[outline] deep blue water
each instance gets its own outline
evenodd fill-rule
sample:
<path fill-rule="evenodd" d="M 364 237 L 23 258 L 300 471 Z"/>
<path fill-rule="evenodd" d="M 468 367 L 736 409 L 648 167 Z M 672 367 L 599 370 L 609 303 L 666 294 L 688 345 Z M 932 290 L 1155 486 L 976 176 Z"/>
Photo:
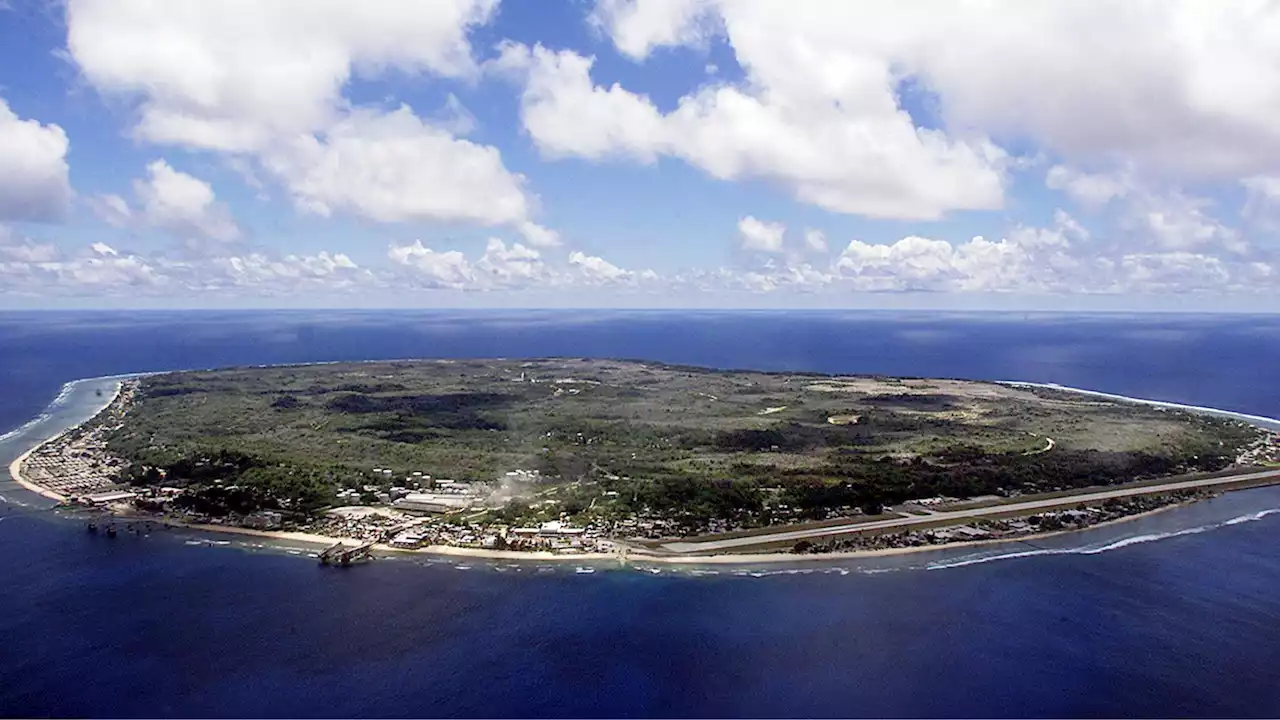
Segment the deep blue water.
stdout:
<path fill-rule="evenodd" d="M 0 509 L 0 715 L 193 716 L 852 716 L 1272 716 L 1280 714 L 1280 517 L 1280 488 L 1244 492 L 1110 529 L 1034 545 L 1019 543 L 985 552 L 758 570 L 600 570 L 590 575 L 526 564 L 390 560 L 339 573 L 279 549 L 214 544 L 181 535 L 94 539 L 3 479 Z M 116 373 L 225 365 L 403 357 L 579 355 L 644 358 L 715 366 L 1042 381 L 1280 417 L 1280 317 L 980 315 L 856 313 L 313 312 L 227 313 L 0 314 L 0 435 L 41 414 L 68 380 Z M 5 465 L 31 438 L 19 433 L 0 442 Z"/>

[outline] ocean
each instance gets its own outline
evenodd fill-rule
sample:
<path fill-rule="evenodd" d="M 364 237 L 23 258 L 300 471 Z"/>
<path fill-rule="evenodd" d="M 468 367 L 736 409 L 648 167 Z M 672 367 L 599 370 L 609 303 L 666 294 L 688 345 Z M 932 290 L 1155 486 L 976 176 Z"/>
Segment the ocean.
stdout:
<path fill-rule="evenodd" d="M 4 477 L 0 494 L 0 716 L 807 716 L 1277 716 L 1280 701 L 1280 487 L 1245 491 L 1111 527 L 1043 540 L 886 558 L 812 561 L 762 567 L 583 567 L 433 558 L 394 559 L 343 570 L 318 566 L 305 549 L 175 532 L 94 537 Z M 112 381 L 68 382 L 123 373 L 237 365 L 419 357 L 583 356 L 637 358 L 720 367 L 1034 381 L 1272 417 L 1280 416 L 1280 316 L 984 314 L 856 312 L 412 311 L 240 311 L 236 312 L 52 312 L 0 314 L 0 459 L 5 465 L 34 442 L 75 421 Z"/>

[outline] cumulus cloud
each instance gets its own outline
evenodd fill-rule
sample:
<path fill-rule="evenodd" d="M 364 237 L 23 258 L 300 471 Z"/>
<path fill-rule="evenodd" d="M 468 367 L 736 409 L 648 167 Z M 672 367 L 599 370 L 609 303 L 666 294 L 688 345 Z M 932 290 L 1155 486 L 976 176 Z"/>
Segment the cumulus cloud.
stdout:
<path fill-rule="evenodd" d="M 208 289 L 227 287 L 250 288 L 269 294 L 292 292 L 307 287 L 322 287 L 326 289 L 342 289 L 368 277 L 346 254 L 321 251 L 314 255 L 299 255 L 291 254 L 281 257 L 274 257 L 264 253 L 250 253 L 242 255 L 208 258 L 195 263 L 189 262 L 181 265 L 189 284 Z"/>
<path fill-rule="evenodd" d="M 262 150 L 276 138 L 315 131 L 330 125 L 340 113 L 342 89 L 354 74 L 369 76 L 388 70 L 456 78 L 470 76 L 476 71 L 467 36 L 469 29 L 486 23 L 496 9 L 496 0 L 441 0 L 425 3 L 412 0 L 305 0 L 205 2 L 201 0 L 69 0 L 66 6 L 67 50 L 86 79 L 102 92 L 138 97 L 140 104 L 136 136 L 153 142 L 241 152 Z"/>
<path fill-rule="evenodd" d="M 1067 213 L 1058 211 L 1052 228 L 1017 227 L 1005 238 L 993 242 L 979 236 L 956 246 L 945 240 L 909 236 L 888 244 L 872 244 L 853 239 L 832 266 L 837 275 L 861 291 L 995 291 L 1061 292 L 1095 273 L 1097 269 L 1078 259 L 1072 247 L 1089 236 Z"/>
<path fill-rule="evenodd" d="M 214 292 L 231 289 L 262 295 L 285 295 L 317 289 L 336 290 L 373 284 L 376 278 L 370 272 L 359 267 L 344 254 L 322 251 L 314 255 L 274 255 L 262 252 L 181 259 L 162 255 L 146 256 L 120 250 L 99 241 L 69 253 L 0 231 L 0 293 L 51 296 L 119 296 L 133 298 L 143 295 L 159 296 L 191 292 Z"/>
<path fill-rule="evenodd" d="M 66 158 L 70 143 L 63 129 L 55 124 L 43 124 L 33 119 L 20 119 L 0 97 L 0 207 L 0 221 L 56 222 L 62 220 L 68 211 L 72 194 L 68 177 L 69 170 Z"/>
<path fill-rule="evenodd" d="M 458 251 L 437 251 L 416 240 L 410 244 L 392 244 L 387 251 L 391 262 L 409 273 L 402 275 L 420 287 L 480 291 L 543 288 L 592 287 L 607 285 L 632 285 L 641 281 L 654 281 L 659 278 L 650 271 L 638 273 L 621 268 L 602 258 L 575 251 L 557 262 L 550 262 L 537 250 L 518 243 L 508 244 L 494 237 L 487 242 L 484 253 L 474 262 Z"/>
<path fill-rule="evenodd" d="M 0 262 L 19 263 L 37 263 L 51 261 L 57 257 L 58 251 L 53 245 L 46 243 L 39 243 L 19 234 L 9 227 L 0 225 Z"/>
<path fill-rule="evenodd" d="M 103 221 L 113 227 L 122 228 L 127 227 L 134 221 L 133 212 L 126 200 L 117 194 L 100 194 L 87 198 L 87 203 L 92 212 Z"/>
<path fill-rule="evenodd" d="M 410 245 L 393 245 L 389 248 L 388 257 L 393 263 L 411 268 L 415 271 L 414 277 L 427 287 L 454 289 L 473 289 L 477 287 L 475 272 L 463 254 L 458 251 L 436 251 L 423 245 L 420 240 L 416 240 Z"/>
<path fill-rule="evenodd" d="M 804 236 L 805 246 L 808 251 L 818 253 L 824 253 L 828 251 L 828 244 L 825 235 L 822 231 L 815 229 L 806 229 Z"/>
<path fill-rule="evenodd" d="M 1208 200 L 1191 197 L 1176 192 L 1162 196 L 1144 194 L 1135 199 L 1129 211 L 1156 246 L 1164 250 L 1177 251 L 1204 249 L 1215 251 L 1225 250 L 1239 255 L 1248 251 L 1248 245 L 1237 229 L 1228 226 L 1211 216 L 1208 212 L 1212 205 Z"/>
<path fill-rule="evenodd" d="M 1275 34 L 1280 8 L 1263 3 L 1208 3 L 1191 0 L 1131 4 L 1021 1 L 936 3 L 923 0 L 889 3 L 870 0 L 796 5 L 765 0 L 669 0 L 628 2 L 610 0 L 598 4 L 596 16 L 622 52 L 641 59 L 660 46 L 703 43 L 708 31 L 721 32 L 748 76 L 748 85 L 763 98 L 816 96 L 849 108 L 862 119 L 896 108 L 892 93 L 897 84 L 909 78 L 936 94 L 941 119 L 951 134 L 1027 138 L 1074 162 L 1134 164 L 1140 169 L 1192 177 L 1240 177 L 1269 172 L 1280 164 L 1280 128 L 1273 122 L 1280 83 L 1280 47 Z"/>
<path fill-rule="evenodd" d="M 1091 174 L 1061 165 L 1054 165 L 1046 175 L 1046 186 L 1052 189 L 1063 191 L 1078 203 L 1090 209 L 1096 210 L 1108 204 L 1111 200 L 1123 197 L 1133 190 L 1133 179 L 1126 173 L 1101 173 Z"/>
<path fill-rule="evenodd" d="M 615 84 L 607 88 L 594 85 L 589 73 L 593 60 L 571 52 L 508 44 L 494 68 L 523 78 L 521 113 L 523 125 L 544 155 L 551 157 L 581 157 L 595 160 L 628 159 L 649 164 L 661 156 L 677 157 L 722 180 L 768 179 L 789 187 L 799 200 L 837 212 L 889 218 L 932 219 L 954 209 L 992 209 L 1002 206 L 1004 152 L 984 138 L 959 140 L 939 131 L 914 127 L 910 116 L 897 105 L 890 63 L 837 63 L 840 78 L 831 78 L 839 87 L 823 87 L 812 70 L 825 66 L 814 57 L 783 57 L 779 67 L 793 67 L 790 72 L 758 74 L 759 65 L 742 62 L 752 77 L 742 88 L 712 83 L 681 99 L 676 109 L 663 114 L 650 99 Z"/>
<path fill-rule="evenodd" d="M 577 271 L 578 276 L 590 284 L 609 284 L 629 281 L 634 277 L 634 273 L 622 269 L 598 256 L 590 256 L 578 251 L 571 253 L 568 260 L 571 267 Z"/>
<path fill-rule="evenodd" d="M 553 247 L 561 244 L 560 235 L 555 231 L 550 229 L 529 221 L 526 221 L 520 224 L 519 229 L 522 235 L 530 244 L 540 247 Z"/>
<path fill-rule="evenodd" d="M 305 135 L 264 154 L 264 165 L 286 185 L 300 209 L 324 216 L 343 209 L 379 222 L 397 222 L 428 219 L 470 222 L 488 225 L 525 223 L 530 207 L 522 188 L 523 179 L 507 170 L 497 149 L 457 138 L 419 119 L 407 105 L 389 113 L 358 109 L 319 136 Z"/>
<path fill-rule="evenodd" d="M 325 216 L 342 211 L 380 222 L 442 221 L 523 227 L 529 242 L 549 247 L 559 240 L 553 231 L 530 222 L 536 198 L 526 192 L 523 177 L 507 170 L 497 148 L 462 139 L 475 128 L 475 119 L 451 93 L 437 117 L 425 120 L 405 104 L 391 111 L 358 106 L 342 94 L 352 78 L 375 78 L 389 73 L 467 81 L 478 74 L 467 33 L 494 17 L 497 0 L 366 0 L 358 3 L 345 0 L 235 0 L 217 5 L 199 0 L 176 0 L 158 4 L 145 0 L 70 0 L 66 3 L 67 49 L 86 81 L 106 95 L 136 99 L 139 119 L 132 132 L 144 141 L 224 152 L 245 177 L 256 178 L 259 169 L 280 182 L 300 210 Z"/>
<path fill-rule="evenodd" d="M 610 34 L 619 51 L 634 59 L 644 59 L 654 47 L 698 44 L 714 31 L 708 12 L 711 4 L 705 0 L 653 0 L 649 2 L 634 2 L 630 0 L 599 0 L 588 19 L 592 25 Z"/>
<path fill-rule="evenodd" d="M 742 247 L 746 250 L 770 253 L 777 253 L 782 251 L 785 226 L 781 223 L 761 221 L 752 216 L 746 216 L 739 221 L 738 226 Z"/>
<path fill-rule="evenodd" d="M 134 190 L 141 204 L 141 219 L 148 225 L 185 239 L 205 239 L 228 242 L 240 237 L 240 230 L 226 205 L 218 201 L 210 184 L 188 174 L 176 170 L 162 159 L 147 164 L 147 178 L 134 181 Z M 119 196 L 102 196 L 97 199 L 98 214 L 108 220 L 126 221 L 133 215 Z"/>

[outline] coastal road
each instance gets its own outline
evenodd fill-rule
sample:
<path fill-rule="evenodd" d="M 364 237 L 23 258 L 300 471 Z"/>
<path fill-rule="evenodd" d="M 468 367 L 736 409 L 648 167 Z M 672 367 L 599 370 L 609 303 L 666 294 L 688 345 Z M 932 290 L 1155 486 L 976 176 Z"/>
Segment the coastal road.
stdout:
<path fill-rule="evenodd" d="M 926 517 L 897 518 L 886 520 L 854 523 L 716 540 L 669 542 L 661 546 L 664 550 L 682 554 L 712 553 L 769 543 L 790 542 L 868 530 L 909 529 L 913 526 L 943 522 L 950 520 L 959 522 L 1008 513 L 1033 513 L 1038 510 L 1081 504 L 1088 504 L 1115 498 L 1121 498 L 1192 489 L 1203 489 L 1243 482 L 1253 482 L 1269 480 L 1280 483 L 1280 468 L 1223 477 L 1205 478 L 1136 487 L 1124 487 L 1061 497 L 1002 504 L 956 511 L 938 511 Z"/>

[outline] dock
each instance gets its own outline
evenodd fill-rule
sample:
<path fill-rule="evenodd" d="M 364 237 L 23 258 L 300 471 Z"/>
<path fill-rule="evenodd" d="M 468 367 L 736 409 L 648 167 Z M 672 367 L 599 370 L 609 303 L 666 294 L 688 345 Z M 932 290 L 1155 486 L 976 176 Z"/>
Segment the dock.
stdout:
<path fill-rule="evenodd" d="M 373 542 L 366 542 L 351 548 L 340 542 L 322 551 L 319 555 L 319 562 L 323 565 L 332 565 L 345 566 L 372 559 Z"/>

